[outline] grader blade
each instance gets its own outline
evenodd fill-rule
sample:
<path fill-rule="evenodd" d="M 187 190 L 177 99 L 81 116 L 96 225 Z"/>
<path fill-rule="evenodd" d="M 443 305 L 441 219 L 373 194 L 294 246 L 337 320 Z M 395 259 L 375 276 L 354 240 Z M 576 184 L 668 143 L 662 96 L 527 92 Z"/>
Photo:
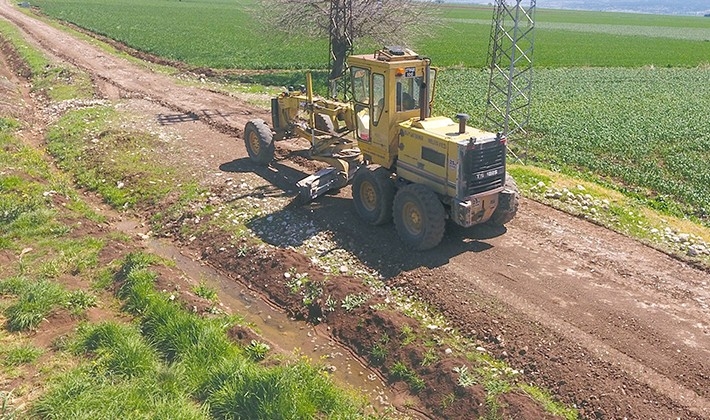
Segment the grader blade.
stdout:
<path fill-rule="evenodd" d="M 299 181 L 296 185 L 299 191 L 299 195 L 306 201 L 311 201 L 324 194 L 329 190 L 333 188 L 337 188 L 342 182 L 342 176 L 337 168 L 333 167 L 327 167 Z"/>

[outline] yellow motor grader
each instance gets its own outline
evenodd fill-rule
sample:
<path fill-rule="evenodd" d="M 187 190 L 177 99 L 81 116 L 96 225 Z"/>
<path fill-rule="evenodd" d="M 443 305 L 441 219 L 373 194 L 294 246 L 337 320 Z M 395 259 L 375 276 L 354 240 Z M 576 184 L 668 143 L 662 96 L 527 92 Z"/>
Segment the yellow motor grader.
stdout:
<path fill-rule="evenodd" d="M 458 113 L 456 122 L 446 116 L 431 117 L 436 73 L 429 60 L 406 48 L 386 47 L 371 54 L 349 56 L 348 63 L 352 101 L 344 102 L 314 96 L 309 73 L 304 87 L 287 91 L 271 100 L 272 125 L 258 119 L 249 121 L 244 130 L 244 139 L 250 158 L 258 164 L 269 164 L 273 158 L 275 140 L 298 137 L 310 140 L 309 157 L 326 162 L 329 166 L 298 182 L 299 194 L 309 200 L 352 182 L 352 197 L 357 214 L 365 221 L 376 226 L 393 220 L 402 241 L 412 249 L 423 250 L 437 246 L 443 238 L 447 218 L 464 228 L 486 222 L 502 226 L 514 218 L 518 207 L 519 193 L 513 180 L 506 172 L 506 139 L 503 135 L 479 130 L 466 125 L 467 115 Z"/>

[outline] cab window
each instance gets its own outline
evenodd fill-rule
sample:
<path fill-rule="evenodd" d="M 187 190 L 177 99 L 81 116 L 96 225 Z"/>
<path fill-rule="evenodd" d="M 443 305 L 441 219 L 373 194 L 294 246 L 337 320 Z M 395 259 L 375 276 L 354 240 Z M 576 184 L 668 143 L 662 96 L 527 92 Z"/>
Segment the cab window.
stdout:
<path fill-rule="evenodd" d="M 420 88 L 423 82 L 423 77 L 411 77 L 409 78 L 402 78 L 397 81 L 396 88 L 396 104 L 398 113 L 417 109 L 419 104 Z"/>
<path fill-rule="evenodd" d="M 356 127 L 357 136 L 361 141 L 370 142 L 369 132 L 370 124 L 369 102 L 370 96 L 370 74 L 369 70 L 357 67 L 351 67 L 351 73 L 353 100 L 355 101 Z"/>
<path fill-rule="evenodd" d="M 385 79 L 384 75 L 379 74 L 375 73 L 373 76 L 373 100 L 372 102 L 374 106 L 373 111 L 373 116 L 372 123 L 376 126 L 381 118 L 384 107 L 385 101 Z"/>
<path fill-rule="evenodd" d="M 355 102 L 367 104 L 369 102 L 370 86 L 370 74 L 369 70 L 357 67 L 351 67 L 351 73 L 353 97 Z"/>

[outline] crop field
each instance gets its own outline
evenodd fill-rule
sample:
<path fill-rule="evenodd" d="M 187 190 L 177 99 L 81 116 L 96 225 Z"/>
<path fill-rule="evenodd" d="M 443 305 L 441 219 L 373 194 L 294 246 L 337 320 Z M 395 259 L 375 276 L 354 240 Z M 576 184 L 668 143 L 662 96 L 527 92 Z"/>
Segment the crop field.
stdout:
<path fill-rule="evenodd" d="M 710 126 L 706 110 L 710 109 L 710 18 L 549 10 L 541 9 L 536 12 L 536 35 L 534 101 L 529 138 L 521 139 L 517 146 L 532 163 L 605 181 L 659 208 L 677 215 L 694 215 L 708 223 L 710 216 Z M 326 41 L 290 38 L 272 30 L 255 16 L 256 1 L 198 0 L 183 2 L 160 0 L 79 0 L 38 0 L 34 2 L 46 14 L 63 19 L 124 42 L 136 48 L 195 65 L 215 68 L 274 69 L 325 68 L 328 47 Z M 446 6 L 441 9 L 442 24 L 429 37 L 419 40 L 414 47 L 432 58 L 435 65 L 443 67 L 438 84 L 437 111 L 449 115 L 463 111 L 474 115 L 472 123 L 481 125 L 487 82 L 486 72 L 477 69 L 485 65 L 492 12 L 484 6 Z M 359 50 L 370 51 L 374 46 L 363 44 Z"/>
<path fill-rule="evenodd" d="M 255 0 L 195 0 L 188 2 L 164 0 L 38 0 L 31 3 L 50 16 L 65 20 L 123 42 L 138 49 L 194 65 L 216 68 L 281 69 L 323 68 L 327 66 L 327 40 L 313 40 L 285 35 L 272 29 L 261 19 Z M 710 19 L 698 17 L 636 15 L 613 13 L 558 11 L 541 9 L 536 12 L 537 64 L 541 67 L 591 66 L 613 66 L 632 67 L 644 65 L 694 67 L 710 61 Z M 437 65 L 479 67 L 485 66 L 492 13 L 490 7 L 447 7 L 441 9 L 442 24 L 412 46 L 430 56 Z M 371 51 L 375 45 L 367 43 L 357 46 L 359 51 Z"/>
<path fill-rule="evenodd" d="M 707 221 L 710 213 L 710 125 L 707 118 L 710 105 L 710 72 L 706 69 L 626 68 L 572 68 L 538 71 L 536 77 L 529 137 L 518 142 L 515 146 L 520 154 L 527 154 L 527 161 L 589 178 L 591 172 L 630 193 L 644 198 L 653 207 L 679 215 L 692 214 Z M 464 108 L 474 116 L 471 124 L 484 124 L 487 73 L 456 69 L 441 71 L 437 83 L 438 109 L 445 114 L 452 114 Z"/>

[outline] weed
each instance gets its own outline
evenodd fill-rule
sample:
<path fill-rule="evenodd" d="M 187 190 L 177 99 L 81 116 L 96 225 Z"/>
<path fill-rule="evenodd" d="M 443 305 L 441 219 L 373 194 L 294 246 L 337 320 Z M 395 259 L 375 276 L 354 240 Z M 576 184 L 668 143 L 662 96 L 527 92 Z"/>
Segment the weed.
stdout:
<path fill-rule="evenodd" d="M 29 344 L 20 345 L 0 351 L 3 356 L 2 364 L 6 366 L 13 367 L 34 362 L 43 352 L 42 350 Z"/>
<path fill-rule="evenodd" d="M 393 379 L 398 380 L 403 380 L 409 385 L 411 390 L 416 393 L 420 392 L 424 389 L 426 385 L 423 379 L 418 376 L 415 371 L 414 371 L 401 361 L 399 361 L 394 363 L 390 370 L 390 375 Z"/>
<path fill-rule="evenodd" d="M 310 281 L 307 274 L 301 274 L 295 273 L 295 270 L 293 273 L 289 272 L 289 276 L 287 280 L 286 285 L 289 289 L 292 294 L 296 294 L 300 292 L 301 288 L 308 282 Z"/>
<path fill-rule="evenodd" d="M 325 301 L 325 310 L 328 312 L 334 312 L 336 308 L 336 300 L 330 295 L 329 294 Z"/>
<path fill-rule="evenodd" d="M 305 282 L 305 286 L 302 291 L 303 299 L 303 303 L 306 305 L 310 305 L 314 303 L 323 293 L 323 289 L 321 285 L 314 281 L 310 281 L 306 283 Z"/>
<path fill-rule="evenodd" d="M 459 386 L 464 387 L 469 387 L 477 384 L 478 382 L 474 376 L 468 371 L 468 366 L 464 365 L 460 367 L 453 367 L 453 371 L 459 375 L 458 382 Z"/>
<path fill-rule="evenodd" d="M 497 397 L 502 394 L 509 392 L 512 388 L 508 382 L 498 379 L 492 379 L 485 382 L 484 387 L 486 391 L 486 405 L 492 418 L 497 418 L 500 408 L 500 404 Z"/>
<path fill-rule="evenodd" d="M 421 364 L 422 367 L 428 366 L 438 361 L 438 356 L 436 351 L 435 348 L 428 348 L 422 359 Z"/>
<path fill-rule="evenodd" d="M 98 302 L 96 296 L 85 291 L 81 290 L 76 290 L 68 294 L 66 306 L 74 315 L 78 315 L 82 313 L 88 309 L 88 308 L 97 306 Z"/>
<path fill-rule="evenodd" d="M 413 330 L 409 325 L 404 325 L 401 332 L 402 338 L 402 346 L 405 346 L 412 343 L 417 339 L 416 334 Z"/>
<path fill-rule="evenodd" d="M 256 361 L 263 360 L 271 349 L 269 345 L 265 343 L 254 340 L 252 340 L 249 346 L 248 345 L 245 349 L 247 353 L 252 359 Z"/>
<path fill-rule="evenodd" d="M 44 280 L 34 282 L 29 282 L 20 293 L 17 302 L 9 306 L 5 309 L 4 313 L 7 318 L 7 326 L 10 331 L 23 331 L 36 328 L 39 324 L 55 307 L 64 305 L 66 301 L 66 293 L 62 287 L 55 283 Z"/>
<path fill-rule="evenodd" d="M 359 307 L 363 304 L 370 298 L 369 294 L 364 292 L 359 294 L 350 294 L 346 295 L 342 302 L 340 306 L 348 312 L 350 312 Z"/>
<path fill-rule="evenodd" d="M 240 257 L 245 257 L 248 255 L 250 248 L 245 244 L 241 244 L 237 249 L 237 256 Z"/>
<path fill-rule="evenodd" d="M 573 408 L 567 408 L 562 404 L 554 400 L 552 396 L 547 392 L 535 386 L 523 383 L 519 385 L 522 390 L 532 398 L 542 404 L 546 411 L 556 416 L 564 418 L 568 420 L 575 420 L 579 418 L 579 414 L 577 410 Z"/>
<path fill-rule="evenodd" d="M 373 345 L 369 352 L 369 358 L 371 362 L 375 365 L 381 365 L 386 359 L 388 353 L 387 346 L 390 338 L 387 334 L 383 334 Z"/>
<path fill-rule="evenodd" d="M 216 290 L 207 285 L 203 279 L 198 285 L 193 287 L 193 292 L 198 296 L 208 300 L 214 302 L 218 300 L 218 296 Z"/>
<path fill-rule="evenodd" d="M 447 393 L 442 399 L 441 404 L 441 408 L 444 409 L 448 408 L 450 406 L 455 402 L 456 398 L 454 393 Z"/>

